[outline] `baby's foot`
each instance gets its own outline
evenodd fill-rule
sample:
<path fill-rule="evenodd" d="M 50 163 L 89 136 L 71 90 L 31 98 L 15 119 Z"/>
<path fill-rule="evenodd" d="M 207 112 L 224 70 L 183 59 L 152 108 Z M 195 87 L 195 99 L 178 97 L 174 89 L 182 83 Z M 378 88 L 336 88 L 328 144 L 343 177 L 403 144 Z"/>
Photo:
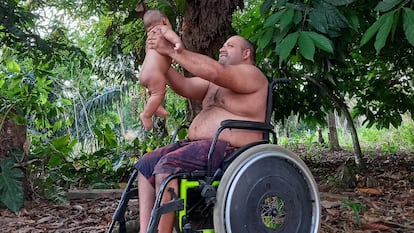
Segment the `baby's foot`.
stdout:
<path fill-rule="evenodd" d="M 144 116 L 144 113 L 141 113 L 140 116 L 140 118 L 143 124 L 144 130 L 150 130 L 152 127 L 152 119 L 153 118 Z"/>
<path fill-rule="evenodd" d="M 155 113 L 155 115 L 156 115 L 163 118 L 167 118 L 170 114 L 167 110 L 166 112 L 166 109 L 162 107 L 158 107 Z"/>

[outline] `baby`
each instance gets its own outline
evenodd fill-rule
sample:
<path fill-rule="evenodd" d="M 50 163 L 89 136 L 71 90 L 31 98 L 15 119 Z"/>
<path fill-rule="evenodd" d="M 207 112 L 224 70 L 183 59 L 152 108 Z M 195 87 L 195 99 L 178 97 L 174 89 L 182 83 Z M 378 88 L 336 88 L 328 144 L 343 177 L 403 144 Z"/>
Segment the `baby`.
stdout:
<path fill-rule="evenodd" d="M 150 49 L 146 45 L 146 54 L 140 74 L 140 84 L 147 88 L 150 94 L 150 96 L 140 116 L 144 129 L 149 131 L 152 127 L 152 116 L 154 115 L 161 117 L 167 117 L 170 115 L 162 105 L 163 103 L 166 91 L 166 83 L 165 76 L 171 65 L 171 58 L 160 54 L 154 50 Z M 178 52 L 181 52 L 182 48 L 182 44 L 181 40 L 173 30 L 169 21 L 165 14 L 158 10 L 148 10 L 144 15 L 143 19 L 145 30 L 149 33 L 154 30 L 159 30 L 164 35 L 165 39 L 174 45 L 174 49 Z"/>

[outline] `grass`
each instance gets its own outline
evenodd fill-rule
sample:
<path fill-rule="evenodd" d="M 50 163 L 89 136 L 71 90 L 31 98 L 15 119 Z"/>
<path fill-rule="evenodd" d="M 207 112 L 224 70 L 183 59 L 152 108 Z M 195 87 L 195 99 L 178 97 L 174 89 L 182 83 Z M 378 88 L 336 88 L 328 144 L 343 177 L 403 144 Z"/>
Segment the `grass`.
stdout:
<path fill-rule="evenodd" d="M 402 125 L 397 128 L 392 127 L 388 129 L 366 128 L 364 125 L 357 128 L 358 136 L 362 151 L 368 153 L 381 152 L 385 154 L 394 154 L 400 152 L 405 152 L 410 153 L 414 152 L 414 120 L 406 118 L 403 122 Z M 287 147 L 294 148 L 300 145 L 306 146 L 311 150 L 318 150 L 318 136 L 316 130 L 303 130 L 291 133 L 291 137 L 280 136 L 278 140 L 279 144 Z M 338 133 L 339 143 L 341 147 L 348 150 L 352 150 L 353 142 L 349 131 L 342 131 L 338 128 Z M 328 129 L 323 129 L 322 134 L 325 142 L 328 142 Z"/>

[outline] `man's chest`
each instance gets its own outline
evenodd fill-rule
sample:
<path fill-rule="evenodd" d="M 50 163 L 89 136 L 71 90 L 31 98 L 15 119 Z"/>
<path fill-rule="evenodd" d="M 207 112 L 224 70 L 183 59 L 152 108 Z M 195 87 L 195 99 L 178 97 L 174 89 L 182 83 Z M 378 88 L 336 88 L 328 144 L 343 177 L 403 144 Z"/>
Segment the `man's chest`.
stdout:
<path fill-rule="evenodd" d="M 210 87 L 204 99 L 203 104 L 205 107 L 214 105 L 215 106 L 221 106 L 225 104 L 228 97 L 228 90 L 217 86 L 213 86 L 215 87 Z"/>

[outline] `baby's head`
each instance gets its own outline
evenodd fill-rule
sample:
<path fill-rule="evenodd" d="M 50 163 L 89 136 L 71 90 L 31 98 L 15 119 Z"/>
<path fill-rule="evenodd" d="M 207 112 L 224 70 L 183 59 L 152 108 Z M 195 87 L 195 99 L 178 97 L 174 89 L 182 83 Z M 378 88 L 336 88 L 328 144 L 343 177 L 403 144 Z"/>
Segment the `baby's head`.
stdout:
<path fill-rule="evenodd" d="M 146 11 L 143 17 L 144 26 L 147 31 L 151 30 L 154 26 L 159 25 L 166 25 L 171 27 L 171 25 L 167 17 L 164 13 L 159 10 L 153 9 Z"/>

